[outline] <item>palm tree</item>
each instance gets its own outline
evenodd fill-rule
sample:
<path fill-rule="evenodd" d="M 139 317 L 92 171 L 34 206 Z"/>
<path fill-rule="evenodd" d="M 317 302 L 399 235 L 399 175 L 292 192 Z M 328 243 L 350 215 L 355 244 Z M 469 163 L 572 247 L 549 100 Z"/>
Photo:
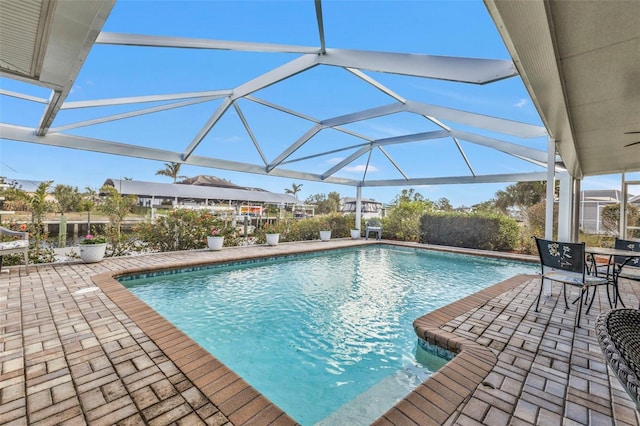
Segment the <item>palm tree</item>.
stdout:
<path fill-rule="evenodd" d="M 297 193 L 300 192 L 303 185 L 304 184 L 298 184 L 292 183 L 292 187 L 291 189 L 287 188 L 284 189 L 285 193 L 293 195 L 296 199 L 297 197 Z"/>
<path fill-rule="evenodd" d="M 164 163 L 165 168 L 157 171 L 155 175 L 161 175 L 171 177 L 173 178 L 173 183 L 175 184 L 178 178 L 186 178 L 186 176 L 180 176 L 179 173 L 182 164 L 175 162 L 171 162 L 169 163 Z"/>

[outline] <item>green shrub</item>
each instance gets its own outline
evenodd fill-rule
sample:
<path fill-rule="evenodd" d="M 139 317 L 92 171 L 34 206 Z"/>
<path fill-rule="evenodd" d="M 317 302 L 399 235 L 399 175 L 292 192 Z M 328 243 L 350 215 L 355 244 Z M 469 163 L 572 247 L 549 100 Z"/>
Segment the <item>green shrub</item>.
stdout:
<path fill-rule="evenodd" d="M 420 219 L 423 214 L 433 211 L 434 203 L 422 197 L 419 193 L 415 193 L 413 189 L 403 191 L 394 201 L 394 205 L 388 211 L 386 217 L 382 219 L 382 237 L 386 239 L 393 239 L 405 241 L 419 241 L 420 233 Z"/>
<path fill-rule="evenodd" d="M 355 217 L 352 215 L 345 215 L 338 213 L 331 213 L 333 214 L 322 215 L 304 219 L 285 219 L 273 224 L 268 224 L 255 231 L 256 243 L 261 244 L 266 242 L 265 233 L 280 233 L 280 242 L 302 241 L 315 240 L 319 239 L 319 231 L 324 230 L 332 230 L 332 238 L 343 238 L 350 235 L 350 231 L 355 225 Z"/>
<path fill-rule="evenodd" d="M 500 251 L 513 251 L 517 240 L 519 230 L 516 220 L 503 215 L 489 214 L 471 214 L 452 212 L 439 212 L 437 213 L 428 213 L 422 216 L 420 223 L 420 239 L 421 243 Z"/>
<path fill-rule="evenodd" d="M 263 244 L 267 241 L 265 235 L 268 233 L 276 233 L 280 234 L 279 242 L 299 241 L 300 231 L 300 227 L 299 222 L 313 219 L 294 220 L 296 219 L 283 219 L 285 220 L 280 220 L 275 223 L 269 223 L 256 230 L 254 234 L 256 239 L 255 242 L 258 244 Z M 311 228 L 311 224 L 307 223 L 304 227 L 304 235 L 309 236 L 309 239 L 313 239 L 310 236 L 312 232 Z"/>
<path fill-rule="evenodd" d="M 225 236 L 225 246 L 235 245 L 234 231 L 229 224 L 205 211 L 197 211 L 185 209 L 177 209 L 169 212 L 165 215 L 159 216 L 154 222 L 141 224 L 135 228 L 136 236 L 142 241 L 148 250 L 160 252 L 195 249 L 201 249 L 207 247 L 207 237 L 212 235 L 214 229 L 218 230 L 220 236 Z"/>
<path fill-rule="evenodd" d="M 53 248 L 54 239 L 50 239 L 47 234 L 40 234 L 39 239 L 34 238 L 36 230 L 36 226 L 32 224 L 10 222 L 2 225 L 14 231 L 29 232 L 29 248 L 28 255 L 30 264 L 47 263 L 55 262 L 56 258 Z M 3 255 L 3 266 L 24 265 L 24 257 L 22 253 L 17 254 Z M 0 241 L 11 241 L 16 239 L 11 236 L 1 235 Z"/>
<path fill-rule="evenodd" d="M 289 228 L 293 228 L 293 232 L 290 231 L 289 233 L 292 239 L 301 241 L 318 239 L 320 229 L 321 231 L 322 225 L 318 219 L 314 218 L 309 218 L 307 219 L 293 220 L 289 221 L 292 222 Z"/>
<path fill-rule="evenodd" d="M 591 234 L 585 233 L 581 231 L 579 237 L 579 242 L 585 242 L 586 246 L 599 247 L 606 247 L 613 248 L 615 243 L 615 236 L 606 234 Z"/>
<path fill-rule="evenodd" d="M 318 217 L 321 224 L 322 228 L 317 230 L 332 230 L 332 238 L 342 238 L 350 236 L 350 230 L 355 227 L 355 215 L 346 215 L 339 213 L 330 213 L 332 214 L 323 215 Z"/>

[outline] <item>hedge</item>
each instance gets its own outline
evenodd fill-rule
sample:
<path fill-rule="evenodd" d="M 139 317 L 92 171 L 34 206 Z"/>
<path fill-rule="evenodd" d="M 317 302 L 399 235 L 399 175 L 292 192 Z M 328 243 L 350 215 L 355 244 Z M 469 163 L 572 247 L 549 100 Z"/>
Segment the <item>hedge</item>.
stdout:
<path fill-rule="evenodd" d="M 420 243 L 499 251 L 512 251 L 516 244 L 518 236 L 518 223 L 513 219 L 502 215 L 488 214 L 472 214 L 453 212 L 440 212 L 436 213 L 428 213 L 422 216 L 420 222 Z"/>
<path fill-rule="evenodd" d="M 265 233 L 279 233 L 280 237 L 279 241 L 284 242 L 313 240 L 319 239 L 319 231 L 324 230 L 332 230 L 332 238 L 344 238 L 350 236 L 350 231 L 355 225 L 355 215 L 344 215 L 340 213 L 331 213 L 333 214 L 321 215 L 305 219 L 286 219 L 273 224 L 266 225 L 261 228 L 256 230 L 256 243 L 261 244 L 265 242 Z"/>

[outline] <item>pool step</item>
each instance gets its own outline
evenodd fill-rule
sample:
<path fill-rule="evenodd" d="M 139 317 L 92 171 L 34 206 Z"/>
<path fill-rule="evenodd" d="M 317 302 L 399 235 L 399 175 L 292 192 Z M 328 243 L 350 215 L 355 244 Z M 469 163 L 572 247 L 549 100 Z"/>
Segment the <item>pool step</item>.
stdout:
<path fill-rule="evenodd" d="M 369 425 L 393 406 L 427 378 L 430 373 L 421 367 L 410 365 L 385 378 L 372 387 L 349 402 L 327 417 L 316 423 L 317 426 L 351 425 L 349 426 Z"/>

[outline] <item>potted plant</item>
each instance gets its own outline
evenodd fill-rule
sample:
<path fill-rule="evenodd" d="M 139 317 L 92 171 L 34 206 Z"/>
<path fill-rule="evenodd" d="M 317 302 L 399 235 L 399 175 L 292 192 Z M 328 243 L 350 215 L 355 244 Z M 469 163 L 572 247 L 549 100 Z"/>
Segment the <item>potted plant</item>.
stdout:
<path fill-rule="evenodd" d="M 278 244 L 280 234 L 278 233 L 265 233 L 266 243 L 270 246 L 274 246 Z"/>
<path fill-rule="evenodd" d="M 104 258 L 107 244 L 106 242 L 106 238 L 101 236 L 95 236 L 88 233 L 80 243 L 80 256 L 81 260 L 85 263 L 93 263 L 101 261 Z"/>
<path fill-rule="evenodd" d="M 222 249 L 224 242 L 224 236 L 220 235 L 220 231 L 216 228 L 215 228 L 211 231 L 211 235 L 207 237 L 208 248 L 211 250 L 217 251 Z"/>
<path fill-rule="evenodd" d="M 319 231 L 320 235 L 320 240 L 323 241 L 329 241 L 331 237 L 331 230 L 321 230 Z"/>
<path fill-rule="evenodd" d="M 274 246 L 278 244 L 279 240 L 280 234 L 277 227 L 267 223 L 268 224 L 265 224 L 263 228 L 266 242 L 266 244 L 270 246 Z"/>

